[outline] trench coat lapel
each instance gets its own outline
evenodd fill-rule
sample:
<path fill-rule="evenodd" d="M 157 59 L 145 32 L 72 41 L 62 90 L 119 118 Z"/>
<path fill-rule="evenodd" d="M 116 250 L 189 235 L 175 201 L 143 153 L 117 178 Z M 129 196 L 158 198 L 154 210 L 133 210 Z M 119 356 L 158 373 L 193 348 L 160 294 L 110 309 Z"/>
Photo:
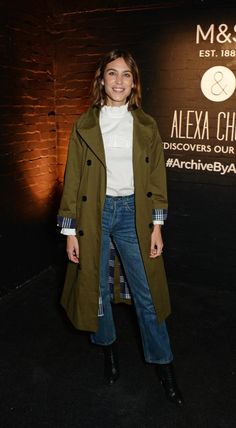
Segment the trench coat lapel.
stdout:
<path fill-rule="evenodd" d="M 85 115 L 83 122 L 79 125 L 78 133 L 94 153 L 104 166 L 106 166 L 104 149 L 102 136 L 99 123 L 99 109 L 95 107 L 89 109 Z"/>
<path fill-rule="evenodd" d="M 106 167 L 105 155 L 103 141 L 99 123 L 99 109 L 95 107 L 89 109 L 85 115 L 83 122 L 79 126 L 78 132 L 83 139 L 102 163 Z M 140 156 L 143 155 L 146 151 L 148 141 L 150 143 L 152 136 L 153 124 L 148 117 L 143 111 L 142 109 L 137 109 L 131 112 L 134 120 L 133 137 L 133 158 L 134 172 L 139 164 Z"/>

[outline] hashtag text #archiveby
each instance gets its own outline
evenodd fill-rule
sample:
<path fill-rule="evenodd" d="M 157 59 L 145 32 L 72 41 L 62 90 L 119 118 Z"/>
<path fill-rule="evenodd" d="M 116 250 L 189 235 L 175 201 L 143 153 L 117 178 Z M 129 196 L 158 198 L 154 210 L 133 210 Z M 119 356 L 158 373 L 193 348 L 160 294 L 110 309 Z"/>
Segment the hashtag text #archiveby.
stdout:
<path fill-rule="evenodd" d="M 187 161 L 180 160 L 177 158 L 168 158 L 166 161 L 166 167 L 169 168 L 174 168 L 192 170 L 204 171 L 213 172 L 219 173 L 221 175 L 230 174 L 228 173 L 235 174 L 236 174 L 236 167 L 235 163 L 231 163 L 227 165 L 225 165 L 218 161 L 215 161 L 211 163 L 205 163 L 200 160 L 195 161 L 197 160 L 192 159 Z"/>

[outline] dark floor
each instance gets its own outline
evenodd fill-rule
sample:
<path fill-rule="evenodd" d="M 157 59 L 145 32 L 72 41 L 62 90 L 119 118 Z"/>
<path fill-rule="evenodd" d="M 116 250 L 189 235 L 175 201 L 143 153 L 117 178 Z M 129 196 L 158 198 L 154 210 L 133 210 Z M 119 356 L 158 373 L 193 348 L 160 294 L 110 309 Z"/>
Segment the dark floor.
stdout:
<path fill-rule="evenodd" d="M 131 307 L 120 305 L 114 308 L 115 317 L 119 334 L 119 348 L 121 372 L 120 380 L 112 387 L 103 386 L 103 356 L 99 348 L 91 345 L 86 333 L 74 331 L 58 303 L 61 285 L 61 275 L 58 269 L 50 268 L 21 289 L 3 298 L 0 303 L 1 331 L 1 360 L 0 371 L 1 379 L 0 424 L 1 428 L 111 428 L 128 428 L 132 427 L 145 428 L 235 428 L 236 419 L 235 356 L 235 295 L 233 291 L 218 291 L 201 287 L 191 287 L 181 284 L 170 285 L 173 313 L 168 322 L 175 358 L 175 364 L 180 386 L 184 393 L 186 402 L 184 408 L 179 409 L 166 401 L 163 391 L 156 378 L 153 366 L 144 363 L 139 343 L 134 313 Z"/>

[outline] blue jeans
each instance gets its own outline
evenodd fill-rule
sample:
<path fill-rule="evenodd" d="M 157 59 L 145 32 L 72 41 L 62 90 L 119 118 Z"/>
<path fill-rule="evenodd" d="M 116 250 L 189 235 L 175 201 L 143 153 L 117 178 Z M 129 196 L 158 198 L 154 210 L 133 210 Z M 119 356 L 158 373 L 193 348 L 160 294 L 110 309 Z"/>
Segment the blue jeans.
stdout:
<path fill-rule="evenodd" d="M 102 317 L 98 317 L 98 328 L 97 332 L 91 334 L 91 341 L 96 344 L 103 345 L 108 345 L 113 343 L 116 339 L 116 334 L 110 298 L 109 279 L 109 270 L 110 238 L 112 238 L 114 244 L 119 253 L 124 269 L 134 303 L 141 334 L 142 341 L 145 360 L 150 363 L 157 363 L 162 364 L 171 362 L 173 358 L 168 334 L 165 322 L 159 323 L 157 319 L 157 315 L 152 300 L 140 251 L 135 224 L 135 208 L 134 195 L 131 196 L 117 197 L 106 196 L 103 212 L 102 225 L 102 238 L 101 255 L 100 278 L 100 290 L 102 298 L 104 314 Z"/>

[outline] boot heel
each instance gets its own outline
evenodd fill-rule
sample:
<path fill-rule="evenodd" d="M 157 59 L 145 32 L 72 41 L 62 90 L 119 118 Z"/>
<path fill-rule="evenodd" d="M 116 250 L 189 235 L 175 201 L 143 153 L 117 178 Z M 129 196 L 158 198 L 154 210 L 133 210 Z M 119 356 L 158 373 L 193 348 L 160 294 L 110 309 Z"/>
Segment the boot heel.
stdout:
<path fill-rule="evenodd" d="M 158 376 L 159 380 L 165 391 L 166 396 L 169 401 L 181 407 L 184 403 L 183 397 L 181 393 L 177 384 L 172 363 L 168 363 L 170 364 L 158 364 L 157 371 Z"/>
<path fill-rule="evenodd" d="M 104 360 L 104 375 L 105 383 L 109 385 L 113 385 L 119 377 L 119 370 L 118 357 L 117 348 L 116 344 L 111 344 L 113 345 L 103 346 Z"/>

